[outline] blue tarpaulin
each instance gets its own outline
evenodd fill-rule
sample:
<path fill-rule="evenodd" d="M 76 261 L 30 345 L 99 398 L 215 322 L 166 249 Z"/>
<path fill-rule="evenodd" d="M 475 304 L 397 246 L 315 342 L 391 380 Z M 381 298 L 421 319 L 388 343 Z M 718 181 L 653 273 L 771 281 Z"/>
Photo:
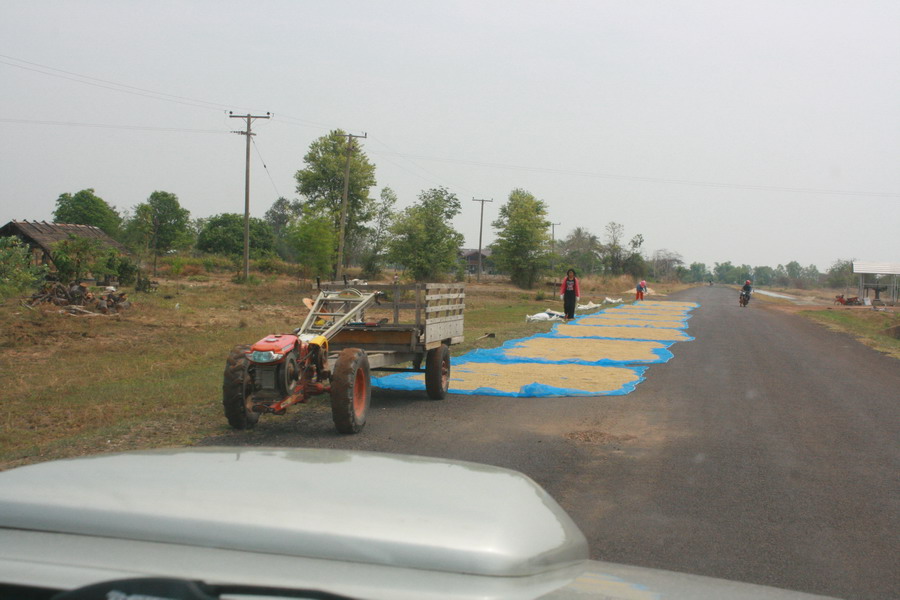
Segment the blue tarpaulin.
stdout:
<path fill-rule="evenodd" d="M 641 335 L 645 335 L 646 329 L 654 327 L 652 320 L 625 325 L 618 324 L 579 323 L 585 319 L 602 315 L 638 320 L 647 315 L 672 317 L 668 320 L 682 323 L 681 330 L 686 329 L 690 311 L 700 306 L 694 303 L 669 303 L 656 301 L 652 303 L 623 305 L 588 315 L 581 315 L 569 324 L 598 328 L 598 336 L 569 337 L 559 334 L 557 324 L 550 333 L 539 333 L 525 338 L 508 341 L 496 348 L 475 350 L 451 359 L 452 366 L 449 391 L 456 394 L 532 397 L 623 395 L 630 393 L 643 379 L 647 366 L 635 366 L 665 363 L 674 357 L 669 348 L 677 341 L 689 341 L 694 339 L 688 335 L 679 340 L 667 339 L 672 335 L 660 333 L 661 340 L 649 340 L 645 337 L 627 338 L 619 330 L 615 338 L 604 334 L 610 327 L 621 328 L 633 327 L 642 331 Z M 620 360 L 599 356 L 593 360 L 578 358 L 549 358 L 545 356 L 521 356 L 510 354 L 510 350 L 521 348 L 525 342 L 538 338 L 564 339 L 568 344 L 577 344 L 579 339 L 601 339 L 627 341 L 631 344 L 647 344 L 646 350 L 655 355 L 655 359 L 638 359 Z M 604 374 L 614 373 L 617 382 L 615 389 L 598 390 L 567 386 L 566 368 L 581 366 L 610 370 Z M 426 389 L 422 373 L 407 372 L 373 378 L 372 384 L 382 389 L 421 391 Z M 490 380 L 513 366 L 532 364 L 534 368 L 516 370 L 516 375 L 523 381 L 517 391 L 506 391 L 489 386 Z M 475 385 L 458 376 L 477 369 L 481 373 L 479 385 Z M 671 332 L 673 328 L 669 325 L 661 328 Z M 497 365 L 496 369 L 491 370 L 490 364 Z M 547 370 L 555 364 L 558 368 Z"/>

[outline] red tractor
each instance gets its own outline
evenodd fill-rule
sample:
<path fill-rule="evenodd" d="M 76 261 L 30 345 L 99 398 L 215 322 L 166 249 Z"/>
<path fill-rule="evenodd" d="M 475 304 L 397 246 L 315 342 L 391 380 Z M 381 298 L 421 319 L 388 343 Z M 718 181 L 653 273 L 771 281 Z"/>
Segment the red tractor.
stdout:
<path fill-rule="evenodd" d="M 391 286 L 396 298 L 402 290 L 414 289 L 417 299 L 423 293 L 427 303 L 407 305 L 394 301 L 393 314 L 399 315 L 401 306 L 415 308 L 416 323 L 388 323 L 389 318 L 366 320 L 364 311 L 377 305 L 384 291 L 361 292 L 355 289 L 322 290 L 314 303 L 309 301 L 310 311 L 301 327 L 290 334 L 277 334 L 266 336 L 251 346 L 239 345 L 232 350 L 226 362 L 223 385 L 223 405 L 228 424 L 237 429 L 253 428 L 263 413 L 285 415 L 288 407 L 320 394 L 330 393 L 334 424 L 339 433 L 358 433 L 365 424 L 371 396 L 370 369 L 424 371 L 428 397 L 441 400 L 448 392 L 450 373 L 449 345 L 462 341 L 462 299 L 465 293 L 428 295 L 427 287 L 441 284 L 425 284 L 412 286 Z M 393 364 L 409 361 L 414 366 L 409 369 L 388 368 Z M 437 325 L 427 332 L 428 315 Z M 436 299 L 433 306 L 428 306 L 428 298 Z M 447 300 L 457 295 L 459 300 Z"/>

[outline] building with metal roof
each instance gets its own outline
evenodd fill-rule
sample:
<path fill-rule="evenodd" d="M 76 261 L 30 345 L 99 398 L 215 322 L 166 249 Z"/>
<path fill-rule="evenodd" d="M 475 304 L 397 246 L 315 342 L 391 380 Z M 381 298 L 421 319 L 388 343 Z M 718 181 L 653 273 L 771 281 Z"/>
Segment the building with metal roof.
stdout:
<path fill-rule="evenodd" d="M 873 292 L 873 298 L 869 302 L 874 304 L 881 303 L 888 303 L 896 306 L 900 297 L 900 263 L 865 261 L 852 261 L 852 272 L 859 275 L 859 296 L 868 299 L 870 290 Z M 886 297 L 881 297 L 884 291 Z"/>

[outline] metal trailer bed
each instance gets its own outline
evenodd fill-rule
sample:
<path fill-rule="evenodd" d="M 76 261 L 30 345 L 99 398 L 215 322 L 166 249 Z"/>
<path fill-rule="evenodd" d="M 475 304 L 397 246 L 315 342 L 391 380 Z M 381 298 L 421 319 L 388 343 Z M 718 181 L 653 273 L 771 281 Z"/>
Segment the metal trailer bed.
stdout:
<path fill-rule="evenodd" d="M 449 375 L 449 346 L 460 343 L 464 340 L 465 284 L 418 283 L 414 284 L 378 284 L 357 286 L 358 291 L 366 293 L 378 292 L 378 304 L 368 306 L 360 319 L 344 325 L 329 341 L 330 358 L 335 357 L 345 348 L 359 348 L 366 352 L 371 370 L 427 372 L 430 354 L 447 354 L 447 370 Z M 348 288 L 345 284 L 330 283 L 321 285 L 322 290 L 335 291 Z M 396 367 L 405 362 L 413 363 L 411 368 Z"/>

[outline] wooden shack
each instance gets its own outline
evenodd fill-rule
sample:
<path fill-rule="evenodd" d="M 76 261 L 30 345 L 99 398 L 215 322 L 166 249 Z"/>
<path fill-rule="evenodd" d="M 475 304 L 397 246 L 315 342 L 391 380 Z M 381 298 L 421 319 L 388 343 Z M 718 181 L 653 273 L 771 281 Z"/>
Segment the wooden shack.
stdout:
<path fill-rule="evenodd" d="M 0 237 L 16 236 L 30 247 L 34 264 L 44 264 L 53 265 L 52 253 L 54 244 L 74 236 L 95 239 L 107 246 L 115 249 L 124 254 L 129 253 L 126 247 L 112 238 L 98 227 L 87 225 L 39 222 L 27 221 L 12 221 L 0 228 Z"/>

